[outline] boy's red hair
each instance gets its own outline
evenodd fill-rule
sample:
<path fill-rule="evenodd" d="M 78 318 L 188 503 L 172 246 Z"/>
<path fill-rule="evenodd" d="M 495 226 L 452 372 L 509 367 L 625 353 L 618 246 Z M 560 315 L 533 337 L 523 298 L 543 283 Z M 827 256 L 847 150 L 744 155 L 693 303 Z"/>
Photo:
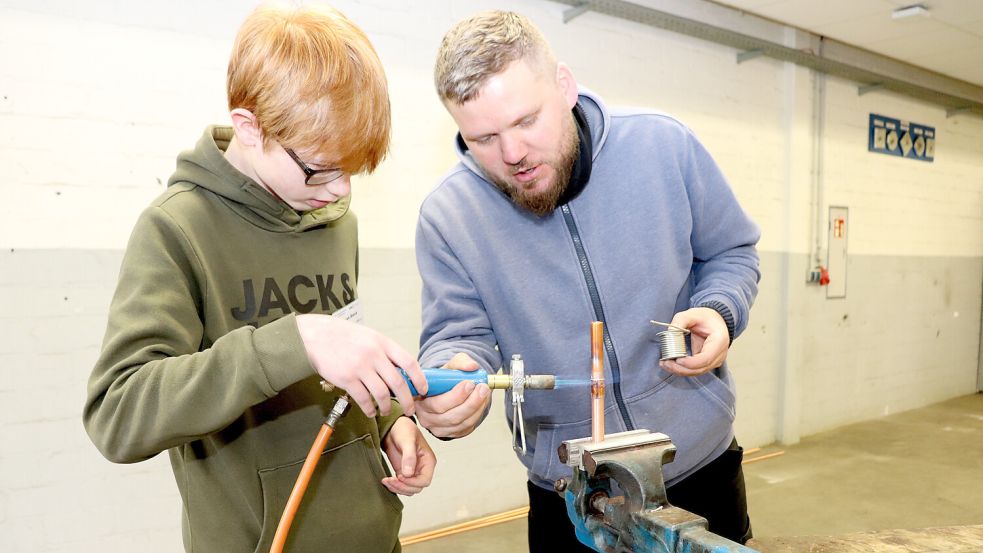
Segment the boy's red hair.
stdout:
<path fill-rule="evenodd" d="M 257 8 L 246 20 L 238 32 L 229 64 L 227 81 L 229 109 L 245 108 L 255 115 L 263 134 L 265 148 L 273 141 L 298 151 L 315 152 L 317 163 L 327 163 L 353 174 L 373 171 L 386 155 L 390 144 L 391 120 L 387 82 L 380 60 L 364 32 L 337 10 L 321 6 L 291 8 L 267 5 Z"/>

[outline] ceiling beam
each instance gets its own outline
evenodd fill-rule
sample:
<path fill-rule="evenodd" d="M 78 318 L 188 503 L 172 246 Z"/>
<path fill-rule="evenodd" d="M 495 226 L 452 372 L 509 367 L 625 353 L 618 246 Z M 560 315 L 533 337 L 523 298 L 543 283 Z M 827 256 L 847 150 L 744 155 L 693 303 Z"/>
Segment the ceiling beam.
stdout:
<path fill-rule="evenodd" d="M 972 113 L 983 116 L 983 87 L 934 72 L 806 31 L 800 31 L 808 34 L 820 47 L 813 49 L 795 49 L 773 41 L 679 15 L 622 0 L 554 0 L 578 8 L 577 16 L 587 10 L 632 21 L 702 39 L 738 49 L 738 64 L 761 55 L 811 68 L 816 71 L 854 81 L 870 92 L 873 86 L 943 106 L 953 113 Z M 777 24 L 743 11 L 702 1 L 700 8 L 712 13 L 714 19 L 731 21 L 751 18 L 757 19 L 757 24 Z"/>

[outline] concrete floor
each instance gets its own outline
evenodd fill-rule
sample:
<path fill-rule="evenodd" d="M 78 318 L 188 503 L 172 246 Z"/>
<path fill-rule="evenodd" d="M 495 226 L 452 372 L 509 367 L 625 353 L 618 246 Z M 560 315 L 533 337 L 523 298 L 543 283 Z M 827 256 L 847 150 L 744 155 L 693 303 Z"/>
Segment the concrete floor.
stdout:
<path fill-rule="evenodd" d="M 744 464 L 749 510 L 756 538 L 799 536 L 838 536 L 869 531 L 983 524 L 983 394 L 973 394 L 923 408 L 846 426 L 804 438 L 800 443 L 789 447 L 769 446 L 747 458 L 784 450 L 782 456 Z M 526 552 L 526 519 L 522 519 L 405 547 L 405 553 Z"/>

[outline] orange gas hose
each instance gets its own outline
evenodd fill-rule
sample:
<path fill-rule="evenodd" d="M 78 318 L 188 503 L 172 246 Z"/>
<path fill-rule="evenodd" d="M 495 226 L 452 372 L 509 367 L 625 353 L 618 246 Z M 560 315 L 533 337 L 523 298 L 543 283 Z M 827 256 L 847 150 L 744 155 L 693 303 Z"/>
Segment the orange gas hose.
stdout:
<path fill-rule="evenodd" d="M 347 396 L 342 396 L 336 402 L 327 420 L 322 426 L 307 456 L 300 473 L 290 494 L 280 520 L 271 546 L 270 553 L 282 553 L 292 523 L 311 478 L 321 456 L 324 451 L 333 432 L 333 428 L 348 404 Z"/>

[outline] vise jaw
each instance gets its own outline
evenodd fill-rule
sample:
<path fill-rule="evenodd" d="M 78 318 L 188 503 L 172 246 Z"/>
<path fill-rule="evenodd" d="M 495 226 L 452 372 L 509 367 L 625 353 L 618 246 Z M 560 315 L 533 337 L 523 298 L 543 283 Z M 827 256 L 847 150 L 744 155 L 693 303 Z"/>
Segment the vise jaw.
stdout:
<path fill-rule="evenodd" d="M 668 504 L 662 467 L 674 459 L 676 448 L 665 434 L 640 429 L 608 435 L 603 441 L 593 442 L 591 437 L 564 441 L 558 450 L 560 460 L 574 469 L 572 481 L 558 480 L 555 487 L 565 498 L 567 513 L 581 542 L 603 553 L 755 553 L 752 549 L 709 532 L 705 518 Z"/>

